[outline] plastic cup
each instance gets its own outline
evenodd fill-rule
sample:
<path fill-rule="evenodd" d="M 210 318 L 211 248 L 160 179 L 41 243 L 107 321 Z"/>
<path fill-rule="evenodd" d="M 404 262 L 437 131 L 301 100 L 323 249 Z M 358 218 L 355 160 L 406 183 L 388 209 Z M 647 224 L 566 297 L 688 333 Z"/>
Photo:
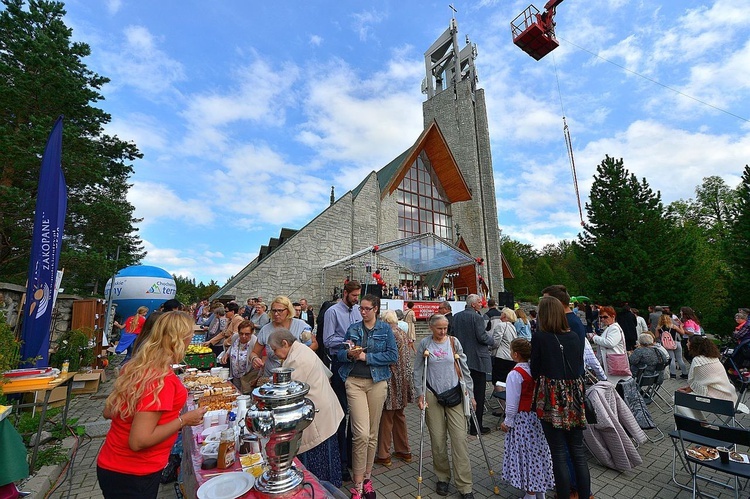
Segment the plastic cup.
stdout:
<path fill-rule="evenodd" d="M 203 421 L 203 426 L 204 430 L 205 430 L 211 427 L 212 423 L 213 416 L 207 412 L 207 413 L 204 414 Z"/>
<path fill-rule="evenodd" d="M 729 454 L 730 450 L 728 448 L 724 447 L 716 447 L 717 451 L 718 451 L 721 463 L 726 464 L 730 463 L 729 462 Z"/>
<path fill-rule="evenodd" d="M 227 411 L 225 410 L 220 410 L 217 415 L 218 425 L 223 425 L 227 424 Z"/>

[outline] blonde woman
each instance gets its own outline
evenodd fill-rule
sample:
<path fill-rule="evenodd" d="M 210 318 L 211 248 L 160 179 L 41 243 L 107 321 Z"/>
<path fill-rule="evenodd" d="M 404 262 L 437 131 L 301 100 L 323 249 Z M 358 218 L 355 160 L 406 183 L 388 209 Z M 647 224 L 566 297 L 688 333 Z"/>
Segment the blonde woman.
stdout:
<path fill-rule="evenodd" d="M 318 346 L 316 339 L 307 323 L 294 317 L 295 313 L 294 307 L 290 299 L 285 296 L 277 296 L 271 303 L 270 307 L 271 321 L 260 329 L 251 356 L 252 368 L 259 369 L 261 378 L 270 378 L 274 368 L 281 367 L 280 361 L 268 344 L 268 339 L 273 331 L 280 329 L 288 330 L 299 340 L 313 350 L 317 350 Z"/>
<path fill-rule="evenodd" d="M 155 323 L 152 332 L 135 354 L 132 360 L 122 369 L 113 389 L 105 404 L 104 417 L 113 421 L 97 459 L 97 477 L 105 499 L 116 499 L 129 497 L 156 498 L 159 488 L 161 472 L 168 462 L 168 456 L 180 430 L 187 425 L 195 426 L 202 421 L 205 409 L 196 409 L 180 415 L 187 398 L 187 391 L 171 368 L 172 364 L 179 363 L 183 360 L 187 346 L 192 339 L 194 322 L 189 314 L 177 311 L 163 313 Z"/>
<path fill-rule="evenodd" d="M 519 308 L 515 313 L 517 318 L 514 325 L 517 333 L 517 337 L 526 339 L 530 341 L 531 339 L 531 327 L 530 322 L 526 314 L 523 309 Z"/>
<path fill-rule="evenodd" d="M 510 344 L 517 337 L 517 333 L 515 325 L 517 318 L 516 313 L 511 309 L 506 307 L 501 310 L 500 321 L 493 321 L 494 326 L 491 331 L 494 343 L 493 347 L 494 353 L 492 360 L 492 379 L 493 385 L 498 381 L 505 382 L 508 374 L 513 370 L 516 364 L 511 357 Z"/>

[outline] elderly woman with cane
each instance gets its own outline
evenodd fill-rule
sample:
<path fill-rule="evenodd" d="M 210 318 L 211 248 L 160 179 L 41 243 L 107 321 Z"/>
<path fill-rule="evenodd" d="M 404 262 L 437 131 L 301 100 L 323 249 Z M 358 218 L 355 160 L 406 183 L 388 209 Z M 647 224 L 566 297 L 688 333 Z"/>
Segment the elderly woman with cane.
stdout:
<path fill-rule="evenodd" d="M 464 380 L 468 394 L 473 394 L 473 383 L 462 346 L 456 338 L 447 335 L 448 321 L 444 315 L 436 314 L 430 318 L 429 323 L 432 335 L 424 338 L 420 341 L 414 365 L 414 383 L 417 394 L 417 402 L 428 427 L 432 449 L 434 471 L 437 477 L 436 494 L 443 496 L 448 496 L 451 471 L 447 449 L 447 440 L 449 435 L 451 442 L 453 475 L 457 489 L 463 499 L 473 499 L 472 486 L 472 475 L 468 452 L 466 419 L 460 377 Z M 420 444 L 419 496 L 421 492 L 422 442 Z M 473 411 L 476 407 L 476 402 L 473 397 L 469 400 Z"/>

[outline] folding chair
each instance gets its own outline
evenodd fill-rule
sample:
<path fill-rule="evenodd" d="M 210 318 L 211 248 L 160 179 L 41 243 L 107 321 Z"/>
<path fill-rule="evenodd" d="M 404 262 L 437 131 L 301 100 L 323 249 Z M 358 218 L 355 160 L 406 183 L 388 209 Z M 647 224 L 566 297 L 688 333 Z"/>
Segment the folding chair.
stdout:
<path fill-rule="evenodd" d="M 675 420 L 681 408 L 701 411 L 707 423 L 713 424 L 718 422 L 721 426 L 728 425 L 735 428 L 736 422 L 734 408 L 732 401 L 699 396 L 692 393 L 687 393 L 676 391 L 674 395 Z M 689 470 L 689 465 L 683 450 L 678 449 L 678 442 L 686 441 L 697 444 L 712 447 L 732 445 L 725 440 L 710 438 L 697 433 L 676 430 L 668 432 L 673 444 L 672 480 L 677 486 L 686 490 L 693 489 L 677 481 L 676 474 L 676 462 L 679 457 L 684 469 Z M 721 482 L 715 482 L 719 485 L 726 485 Z M 700 477 L 711 481 L 708 477 Z"/>
<path fill-rule="evenodd" d="M 645 375 L 645 369 L 639 369 L 637 380 L 641 393 L 647 405 L 653 403 L 665 414 L 671 411 L 671 403 L 660 393 L 664 379 L 663 375 L 664 371 L 669 364 L 669 361 L 657 364 L 654 375 Z M 654 398 L 659 398 L 669 409 L 664 409 Z M 660 380 L 660 375 L 662 375 Z"/>
<path fill-rule="evenodd" d="M 715 444 L 720 443 L 731 450 L 735 449 L 737 445 L 742 446 L 745 451 L 750 445 L 750 430 L 733 426 L 728 426 L 717 423 L 709 423 L 675 413 L 674 418 L 680 445 L 681 456 L 686 462 L 686 469 L 691 473 L 691 488 L 693 499 L 698 493 L 702 498 L 704 494 L 699 491 L 697 483 L 698 478 L 704 479 L 723 487 L 733 490 L 735 499 L 739 498 L 739 478 L 750 479 L 750 466 L 732 461 L 723 464 L 720 459 L 704 461 L 686 454 L 686 440 L 692 443 L 697 436 Z M 734 484 L 720 482 L 697 474 L 700 468 L 706 468 L 732 476 Z M 713 447 L 717 445 L 704 444 Z"/>
<path fill-rule="evenodd" d="M 639 392 L 646 405 L 651 404 L 653 395 L 650 395 L 659 382 L 659 370 L 652 374 L 646 374 L 647 366 L 643 365 L 638 367 L 636 372 L 635 377 Z M 642 427 L 647 438 L 650 442 L 655 443 L 662 440 L 666 437 L 654 420 L 652 427 Z M 648 434 L 647 430 L 655 430 L 657 435 L 653 437 Z M 653 421 L 653 418 L 648 414 L 650 420 Z M 634 442 L 637 446 L 635 439 Z M 659 404 L 655 402 L 657 406 Z"/>

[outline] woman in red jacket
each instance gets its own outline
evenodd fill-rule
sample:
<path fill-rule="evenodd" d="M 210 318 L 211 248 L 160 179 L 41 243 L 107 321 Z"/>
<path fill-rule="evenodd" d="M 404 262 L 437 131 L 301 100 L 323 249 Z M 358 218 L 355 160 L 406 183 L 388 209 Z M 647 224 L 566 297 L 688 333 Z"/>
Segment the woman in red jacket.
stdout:
<path fill-rule="evenodd" d="M 205 409 L 199 408 L 180 415 L 187 397 L 187 391 L 171 368 L 172 364 L 179 363 L 183 360 L 187 346 L 192 339 L 194 322 L 188 313 L 175 311 L 162 314 L 156 322 L 150 335 L 137 351 L 131 361 L 122 369 L 112 392 L 105 403 L 104 417 L 113 421 L 97 460 L 97 477 L 105 499 L 136 498 L 157 498 L 161 473 L 167 463 L 170 451 L 182 427 L 186 425 L 194 426 L 202 421 Z"/>

